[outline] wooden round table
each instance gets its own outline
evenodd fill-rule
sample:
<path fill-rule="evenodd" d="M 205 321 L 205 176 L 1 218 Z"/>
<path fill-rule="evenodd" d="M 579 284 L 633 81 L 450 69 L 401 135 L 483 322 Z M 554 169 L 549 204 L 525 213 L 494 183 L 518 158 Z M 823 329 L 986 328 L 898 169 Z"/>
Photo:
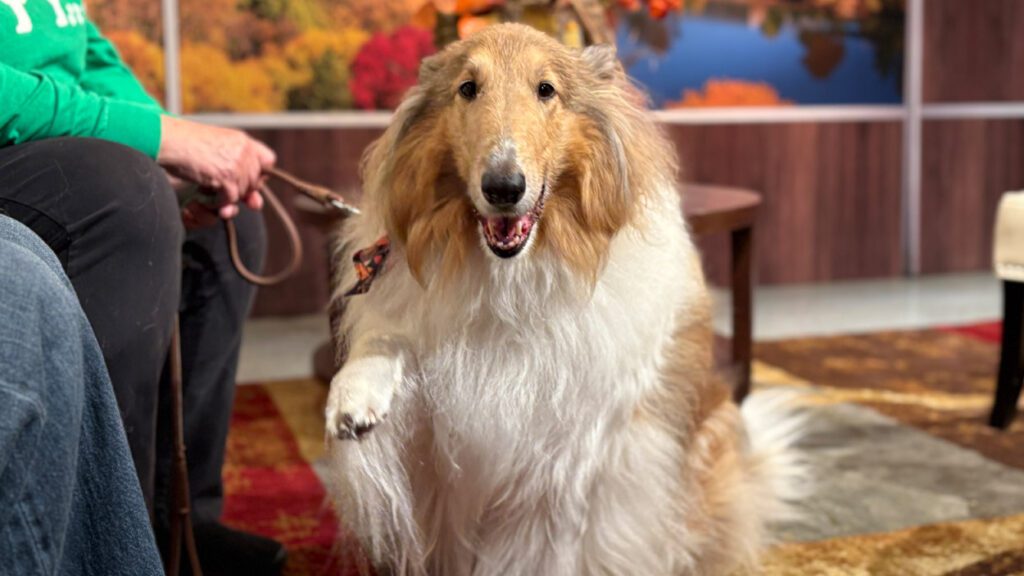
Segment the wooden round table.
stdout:
<path fill-rule="evenodd" d="M 750 190 L 723 186 L 686 183 L 682 185 L 684 216 L 695 236 L 729 232 L 731 237 L 730 276 L 732 311 L 732 337 L 729 369 L 732 374 L 734 399 L 739 402 L 749 393 L 752 353 L 752 298 L 753 278 L 752 273 L 754 242 L 753 229 L 761 200 L 760 195 Z"/>
<path fill-rule="evenodd" d="M 753 228 L 761 201 L 760 196 L 753 191 L 722 186 L 691 184 L 683 184 L 683 206 L 684 216 L 695 236 L 728 232 L 731 237 L 731 261 L 732 335 L 730 360 L 735 400 L 740 401 L 749 393 L 752 351 L 752 280 Z M 305 224 L 315 226 L 327 234 L 336 224 L 338 218 L 307 198 L 300 196 L 295 199 L 296 211 Z M 329 382 L 336 371 L 334 348 L 330 342 L 325 342 L 318 347 L 313 356 L 314 374 L 321 380 Z"/>

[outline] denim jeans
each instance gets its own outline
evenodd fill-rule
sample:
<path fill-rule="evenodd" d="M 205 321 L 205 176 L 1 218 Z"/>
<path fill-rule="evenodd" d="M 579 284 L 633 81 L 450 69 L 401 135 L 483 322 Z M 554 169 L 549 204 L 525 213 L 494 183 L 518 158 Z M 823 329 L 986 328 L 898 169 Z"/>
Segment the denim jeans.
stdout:
<path fill-rule="evenodd" d="M 14 220 L 0 214 L 0 575 L 157 575 L 163 571 L 111 385 L 99 347 L 70 284 L 53 252 L 36 235 Z"/>

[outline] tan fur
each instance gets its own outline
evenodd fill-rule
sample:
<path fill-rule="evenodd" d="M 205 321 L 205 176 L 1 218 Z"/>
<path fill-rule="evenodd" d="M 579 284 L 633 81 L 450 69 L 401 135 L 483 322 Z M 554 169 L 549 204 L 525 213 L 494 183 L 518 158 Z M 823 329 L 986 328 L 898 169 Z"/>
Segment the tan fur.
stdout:
<path fill-rule="evenodd" d="M 578 112 L 565 153 L 565 171 L 549 208 L 548 221 L 541 231 L 541 239 L 552 247 L 580 273 L 594 278 L 603 264 L 611 238 L 624 226 L 634 224 L 639 204 L 645 200 L 638 191 L 655 189 L 658 178 L 675 178 L 677 168 L 673 148 L 658 129 L 642 115 L 644 109 L 636 104 L 645 98 L 629 81 L 611 50 L 598 52 L 585 59 L 588 65 L 582 68 L 593 76 L 576 78 L 580 88 Z"/>
<path fill-rule="evenodd" d="M 687 518 L 688 532 L 701 537 L 692 547 L 698 568 L 693 574 L 719 574 L 739 566 L 752 567 L 763 543 L 762 524 L 744 515 L 744 508 L 755 504 L 744 499 L 746 485 L 752 472 L 750 464 L 742 457 L 744 433 L 742 421 L 729 389 L 714 371 L 710 300 L 706 294 L 691 314 L 677 319 L 675 332 L 664 353 L 664 362 L 659 372 L 663 387 L 642 400 L 633 418 L 639 424 L 653 423 L 673 436 L 687 454 L 680 475 L 690 481 L 680 486 L 679 502 L 689 496 L 690 508 L 681 513 Z M 696 274 L 700 274 L 700 262 L 695 260 L 689 264 Z"/>
<path fill-rule="evenodd" d="M 658 394 L 644 399 L 639 408 L 636 418 L 651 418 L 671 432 L 686 447 L 691 442 L 695 433 L 710 415 L 730 398 L 729 389 L 713 370 L 713 333 L 711 323 L 711 304 L 709 295 L 704 291 L 688 316 L 677 318 L 674 334 L 664 352 L 664 361 L 658 373 L 663 385 Z M 695 256 L 688 264 L 692 274 L 699 278 L 703 275 L 699 259 Z"/>

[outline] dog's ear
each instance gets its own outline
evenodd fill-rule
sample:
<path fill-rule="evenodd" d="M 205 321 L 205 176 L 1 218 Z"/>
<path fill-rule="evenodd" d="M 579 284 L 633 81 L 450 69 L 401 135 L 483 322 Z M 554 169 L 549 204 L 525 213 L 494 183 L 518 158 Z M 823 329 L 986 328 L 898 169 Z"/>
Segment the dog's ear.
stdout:
<path fill-rule="evenodd" d="M 418 83 L 421 85 L 429 85 L 441 71 L 448 60 L 448 56 L 447 52 L 440 52 L 424 58 L 421 62 L 418 74 Z"/>
<path fill-rule="evenodd" d="M 581 53 L 581 57 L 583 61 L 599 80 L 610 81 L 625 77 L 625 72 L 617 56 L 616 49 L 613 44 L 598 44 L 584 48 Z"/>
<path fill-rule="evenodd" d="M 606 185 L 618 188 L 619 194 L 629 194 L 629 176 L 630 168 L 622 136 L 624 127 L 628 133 L 628 127 L 623 125 L 634 110 L 624 101 L 636 97 L 637 91 L 630 82 L 620 61 L 614 44 L 599 44 L 585 47 L 580 54 L 585 64 L 598 81 L 606 84 L 598 88 L 594 97 L 595 106 L 589 115 L 596 120 L 602 131 L 602 145 L 604 149 L 601 162 L 608 162 L 604 166 L 613 170 L 615 175 L 614 181 L 608 180 Z M 606 173 L 606 177 L 612 177 L 611 173 Z"/>
<path fill-rule="evenodd" d="M 451 194 L 451 169 L 449 141 L 444 136 L 444 108 L 451 91 L 446 89 L 448 78 L 446 73 L 451 51 L 445 51 L 422 61 L 418 85 L 411 89 L 396 111 L 386 132 L 371 146 L 364 158 L 363 175 L 367 201 L 376 202 L 379 209 L 374 211 L 382 215 L 382 225 L 395 244 L 406 248 L 406 257 L 414 277 L 423 285 L 422 266 L 441 234 L 432 226 L 436 223 L 448 222 L 461 224 L 456 217 L 470 214 L 469 210 L 458 211 L 450 207 L 439 217 L 437 212 L 448 205 L 443 201 L 449 197 L 464 198 L 461 194 Z"/>
<path fill-rule="evenodd" d="M 367 151 L 363 159 L 363 175 L 364 185 L 378 189 L 378 178 L 389 176 L 396 156 L 400 151 L 400 145 L 415 125 L 427 118 L 431 103 L 430 99 L 438 83 L 439 77 L 447 59 L 446 51 L 422 59 L 418 76 L 418 84 L 409 90 L 396 110 L 385 132 Z"/>
<path fill-rule="evenodd" d="M 584 154 L 586 167 L 584 172 L 592 193 L 585 197 L 600 197 L 600 206 L 584 207 L 583 214 L 604 212 L 603 207 L 614 206 L 616 211 L 624 210 L 630 197 L 629 160 L 622 136 L 624 125 L 633 111 L 624 98 L 631 88 L 613 44 L 600 44 L 587 47 L 580 54 L 584 64 L 598 82 L 591 90 L 588 98 L 587 115 L 594 122 L 590 129 L 597 132 L 586 137 L 590 151 Z M 622 222 L 617 218 L 605 212 L 602 223 L 611 228 L 617 228 Z"/>
<path fill-rule="evenodd" d="M 432 111 L 427 90 L 422 84 L 411 89 L 394 114 L 390 124 L 381 137 L 370 146 L 363 158 L 362 174 L 367 200 L 378 203 L 387 233 L 400 243 L 404 243 L 415 214 L 427 204 L 431 174 L 436 173 L 436 162 L 431 156 L 437 154 L 434 143 L 437 139 L 431 138 L 437 115 Z"/>
<path fill-rule="evenodd" d="M 572 202 L 572 208 L 558 211 L 571 217 L 572 223 L 549 222 L 548 229 L 561 225 L 560 235 L 574 240 L 562 242 L 562 252 L 573 263 L 596 262 L 598 255 L 606 253 L 607 244 L 619 229 L 633 220 L 642 197 L 649 192 L 674 181 L 677 169 L 674 149 L 648 115 L 643 94 L 629 80 L 617 58 L 613 46 L 599 45 L 582 50 L 580 57 L 594 81 L 578 87 L 574 104 L 584 120 L 577 126 L 569 155 L 571 165 L 565 183 L 568 189 L 561 196 L 554 194 L 549 202 Z"/>

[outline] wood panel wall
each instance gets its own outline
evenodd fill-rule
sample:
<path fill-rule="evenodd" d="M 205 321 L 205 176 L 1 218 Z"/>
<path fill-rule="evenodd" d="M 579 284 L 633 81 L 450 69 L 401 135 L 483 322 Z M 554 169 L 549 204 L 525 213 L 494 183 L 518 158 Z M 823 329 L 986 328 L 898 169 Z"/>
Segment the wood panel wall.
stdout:
<path fill-rule="evenodd" d="M 991 268 L 991 247 L 995 212 L 999 197 L 1005 191 L 1024 188 L 1024 120 L 950 120 L 925 122 L 923 130 L 921 242 L 922 248 L 922 270 L 925 274 L 986 270 Z M 925 8 L 924 100 L 929 103 L 1024 101 L 1024 3 L 1019 0 L 926 0 Z"/>
<path fill-rule="evenodd" d="M 267 143 L 277 152 L 279 166 L 304 179 L 327 186 L 356 201 L 359 197 L 358 166 L 363 150 L 383 131 L 371 129 L 326 130 L 316 129 L 252 130 L 254 136 Z M 328 284 L 326 238 L 320 229 L 302 221 L 302 216 L 293 209 L 294 192 L 280 183 L 271 183 L 299 224 L 305 251 L 303 263 L 297 274 L 279 286 L 259 289 L 253 312 L 255 316 L 301 314 L 323 310 L 328 300 Z M 280 270 L 287 262 L 289 256 L 285 234 L 273 217 L 268 217 L 268 234 L 270 241 L 265 269 L 269 271 Z"/>
<path fill-rule="evenodd" d="M 924 273 L 940 273 L 991 269 L 993 224 L 998 201 L 1003 192 L 1024 189 L 1024 120 L 928 121 L 923 130 L 922 188 L 922 268 Z"/>
<path fill-rule="evenodd" d="M 1024 3 L 1019 0 L 926 0 L 924 28 L 924 77 L 923 94 L 925 102 L 955 102 L 1024 100 Z"/>
<path fill-rule="evenodd" d="M 675 127 L 670 132 L 680 151 L 686 179 L 697 182 L 741 186 L 761 192 L 764 202 L 755 231 L 757 278 L 762 283 L 801 283 L 853 278 L 894 276 L 901 273 L 901 125 L 897 122 L 812 124 L 811 123 Z M 704 241 L 708 273 L 715 283 L 725 284 L 726 244 L 719 239 Z"/>

